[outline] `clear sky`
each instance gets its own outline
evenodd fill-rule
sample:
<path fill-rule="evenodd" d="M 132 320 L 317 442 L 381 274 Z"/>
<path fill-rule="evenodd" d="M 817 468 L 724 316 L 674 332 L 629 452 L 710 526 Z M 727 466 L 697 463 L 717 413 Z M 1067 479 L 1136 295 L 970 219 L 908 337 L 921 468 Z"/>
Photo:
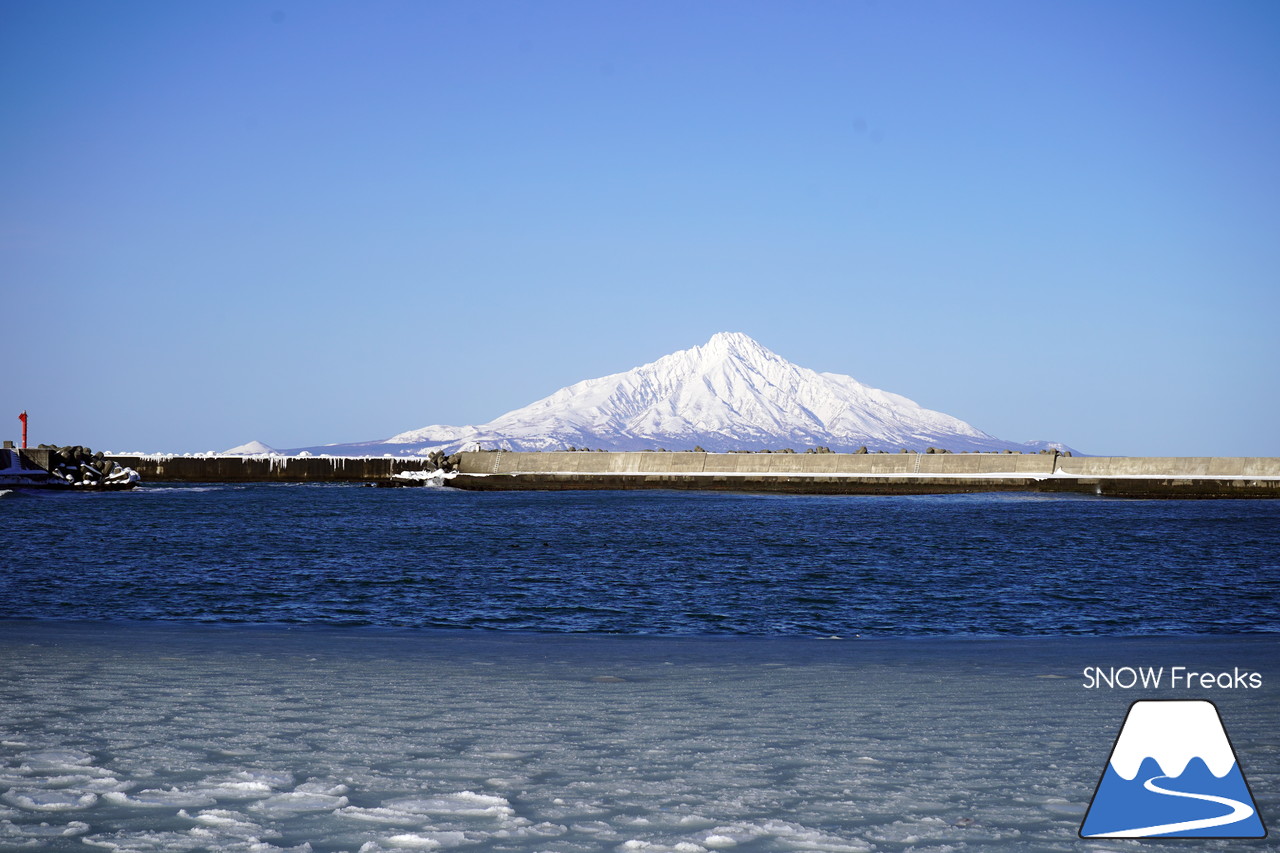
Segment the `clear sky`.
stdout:
<path fill-rule="evenodd" d="M 1094 455 L 1280 455 L 1280 9 L 1278 2 L 610 2 L 127 2 L 0 2 L 0 274 L 4 311 L 1 436 L 18 437 L 18 411 L 30 410 L 33 442 L 78 443 L 108 450 L 216 451 L 256 438 L 279 448 L 374 439 L 434 423 L 481 423 L 579 380 L 628 369 L 724 331 L 742 331 L 803 367 L 851 375 L 1011 440 L 1057 439 Z"/>

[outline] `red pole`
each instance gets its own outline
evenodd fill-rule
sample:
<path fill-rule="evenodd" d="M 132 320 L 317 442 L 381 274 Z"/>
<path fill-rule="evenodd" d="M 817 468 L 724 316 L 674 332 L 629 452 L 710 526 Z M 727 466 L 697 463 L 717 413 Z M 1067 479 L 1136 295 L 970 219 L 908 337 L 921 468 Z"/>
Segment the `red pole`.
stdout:
<path fill-rule="evenodd" d="M 22 449 L 27 449 L 27 439 L 28 415 L 26 410 L 19 415 L 19 419 L 22 424 L 22 441 L 21 445 Z"/>

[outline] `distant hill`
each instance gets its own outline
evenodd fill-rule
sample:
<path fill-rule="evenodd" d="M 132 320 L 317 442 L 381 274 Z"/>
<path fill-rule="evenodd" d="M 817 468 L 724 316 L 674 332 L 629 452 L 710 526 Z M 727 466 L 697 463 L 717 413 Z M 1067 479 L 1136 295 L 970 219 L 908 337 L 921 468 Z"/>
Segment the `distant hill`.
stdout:
<path fill-rule="evenodd" d="M 254 440 L 224 451 L 216 455 L 235 456 L 246 456 L 269 455 L 279 454 L 280 452 L 260 441 Z"/>

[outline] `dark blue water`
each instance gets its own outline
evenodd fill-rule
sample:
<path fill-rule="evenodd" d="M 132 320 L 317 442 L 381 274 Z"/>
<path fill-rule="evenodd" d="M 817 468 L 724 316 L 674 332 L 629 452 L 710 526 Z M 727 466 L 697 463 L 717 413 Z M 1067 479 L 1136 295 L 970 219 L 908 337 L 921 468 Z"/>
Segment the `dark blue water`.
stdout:
<path fill-rule="evenodd" d="M 881 497 L 791 497 L 661 492 L 469 493 L 443 489 L 376 489 L 353 486 L 250 485 L 246 486 L 150 486 L 125 494 L 11 494 L 0 497 L 0 618 L 158 620 L 665 634 L 851 635 L 1122 635 L 1280 632 L 1280 501 L 1133 501 L 1031 494 Z"/>

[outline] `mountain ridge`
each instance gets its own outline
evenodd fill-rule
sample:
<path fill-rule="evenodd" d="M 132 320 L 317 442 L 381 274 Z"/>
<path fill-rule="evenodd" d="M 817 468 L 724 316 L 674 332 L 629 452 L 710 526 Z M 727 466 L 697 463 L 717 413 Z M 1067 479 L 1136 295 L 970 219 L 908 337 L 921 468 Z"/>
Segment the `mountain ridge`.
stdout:
<path fill-rule="evenodd" d="M 710 451 L 827 448 L 837 452 L 923 450 L 931 446 L 956 452 L 1068 448 L 1048 442 L 1013 442 L 990 435 L 955 417 L 921 407 L 906 397 L 865 385 L 849 375 L 818 372 L 793 364 L 741 332 L 719 332 L 702 345 L 681 350 L 627 371 L 578 382 L 481 425 L 453 426 L 437 424 L 403 432 L 383 440 L 296 448 L 283 453 L 324 453 L 332 455 L 423 455 L 437 450 L 450 453 L 468 449 L 559 450 L 580 446 L 606 450 L 687 450 L 700 447 Z"/>

